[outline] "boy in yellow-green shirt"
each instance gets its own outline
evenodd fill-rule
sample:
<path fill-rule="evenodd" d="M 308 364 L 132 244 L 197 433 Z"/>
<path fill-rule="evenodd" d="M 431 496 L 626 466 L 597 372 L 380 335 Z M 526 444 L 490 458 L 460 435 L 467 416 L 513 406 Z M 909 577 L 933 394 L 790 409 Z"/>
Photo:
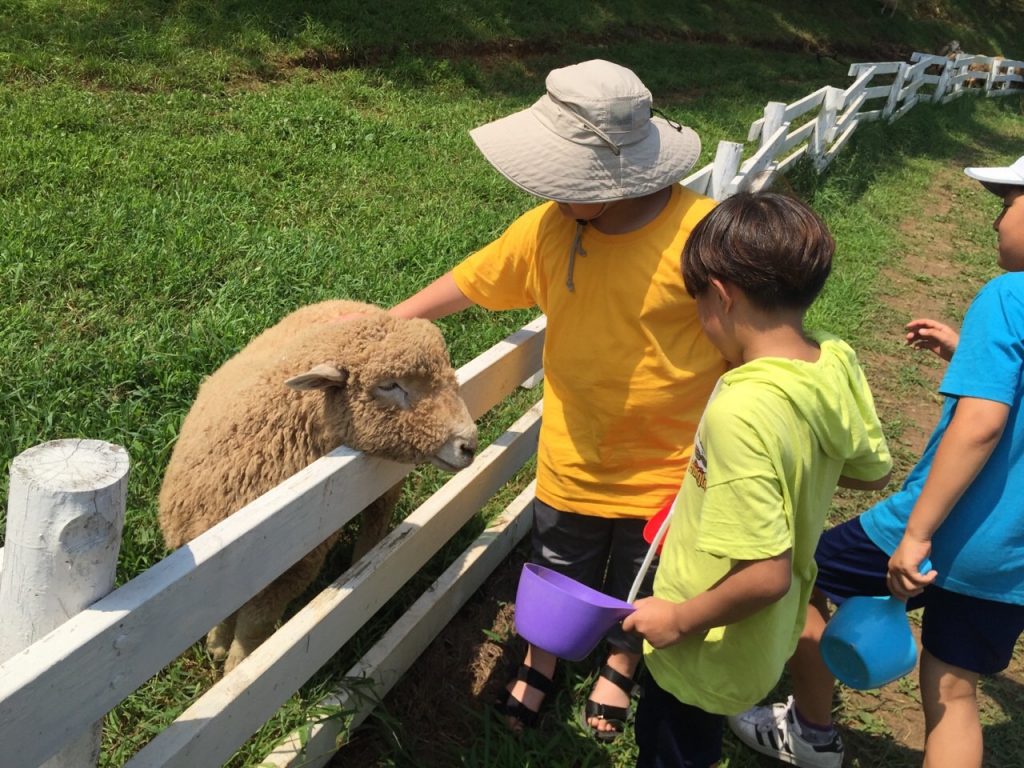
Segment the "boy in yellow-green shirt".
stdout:
<path fill-rule="evenodd" d="M 741 193 L 719 204 L 692 232 L 683 251 L 682 270 L 687 290 L 695 298 L 704 333 L 734 367 L 722 376 L 698 429 L 688 472 L 680 489 L 655 580 L 653 597 L 641 599 L 622 627 L 643 634 L 648 671 L 637 712 L 636 733 L 641 768 L 712 766 L 720 759 L 723 720 L 759 701 L 776 683 L 799 638 L 816 570 L 813 556 L 836 485 L 864 489 L 882 488 L 890 477 L 891 461 L 868 387 L 851 347 L 829 334 L 805 331 L 802 318 L 828 278 L 835 244 L 820 218 L 801 201 L 775 193 Z"/>

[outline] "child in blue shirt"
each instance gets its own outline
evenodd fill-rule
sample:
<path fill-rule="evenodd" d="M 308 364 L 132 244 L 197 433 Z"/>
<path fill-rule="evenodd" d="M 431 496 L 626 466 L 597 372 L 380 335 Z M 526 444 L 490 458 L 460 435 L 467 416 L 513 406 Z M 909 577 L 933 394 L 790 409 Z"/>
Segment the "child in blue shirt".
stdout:
<path fill-rule="evenodd" d="M 920 681 L 926 727 L 925 768 L 980 768 L 984 749 L 975 691 L 980 674 L 996 674 L 1008 666 L 1016 641 L 1024 630 L 1024 504 L 1020 503 L 1024 479 L 1024 203 L 1024 157 L 1004 168 L 967 168 L 965 172 L 1003 200 L 1003 209 L 993 224 L 998 236 L 999 266 L 1009 273 L 991 280 L 977 295 L 966 315 L 961 335 L 931 320 L 916 320 L 909 325 L 908 344 L 931 351 L 951 362 L 939 390 L 946 398 L 942 416 L 921 458 L 899 492 L 822 536 L 815 556 L 819 571 L 800 647 L 789 662 L 794 694 L 787 703 L 755 708 L 729 720 L 733 730 L 749 747 L 799 767 L 840 768 L 843 748 L 831 722 L 833 680 L 819 653 L 819 640 L 829 616 L 826 597 L 838 604 L 850 596 L 892 594 L 913 608 L 924 605 Z M 928 557 L 934 568 L 922 576 L 917 568 Z"/>

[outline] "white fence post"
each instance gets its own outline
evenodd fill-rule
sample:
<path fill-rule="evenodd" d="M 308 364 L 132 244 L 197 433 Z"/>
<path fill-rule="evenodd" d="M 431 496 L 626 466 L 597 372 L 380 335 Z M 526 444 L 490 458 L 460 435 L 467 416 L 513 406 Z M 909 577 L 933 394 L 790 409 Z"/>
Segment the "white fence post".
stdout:
<path fill-rule="evenodd" d="M 942 70 L 932 98 L 932 102 L 940 102 L 945 95 L 949 80 L 954 72 L 956 65 L 954 60 L 947 60 Z"/>
<path fill-rule="evenodd" d="M 718 145 L 713 167 L 711 182 L 711 197 L 717 201 L 722 201 L 726 196 L 728 187 L 736 175 L 738 170 L 743 149 L 743 143 L 720 141 Z"/>
<path fill-rule="evenodd" d="M 897 108 L 908 70 L 911 66 L 905 62 L 900 64 L 899 69 L 895 75 L 893 85 L 882 113 L 882 118 L 889 118 Z"/>
<path fill-rule="evenodd" d="M 819 112 L 815 119 L 815 128 L 810 138 L 808 154 L 816 171 L 821 171 L 823 167 L 822 161 L 836 123 L 837 110 L 846 94 L 842 89 L 828 86 Z"/>
<path fill-rule="evenodd" d="M 112 591 L 125 513 L 129 460 L 124 448 L 100 441 L 67 439 L 40 444 L 20 454 L 12 461 L 3 578 L 0 582 L 0 664 Z M 97 722 L 44 764 L 45 768 L 81 768 L 98 764 L 102 723 Z"/>

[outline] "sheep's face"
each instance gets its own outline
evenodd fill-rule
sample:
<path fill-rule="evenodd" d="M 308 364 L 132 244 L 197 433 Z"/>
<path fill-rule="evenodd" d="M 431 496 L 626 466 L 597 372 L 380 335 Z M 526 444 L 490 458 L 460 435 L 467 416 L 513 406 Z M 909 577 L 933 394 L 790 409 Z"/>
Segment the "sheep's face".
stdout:
<path fill-rule="evenodd" d="M 370 321 L 352 321 L 348 347 L 336 360 L 318 364 L 307 373 L 286 382 L 294 389 L 322 389 L 324 393 L 324 416 L 329 433 L 340 443 L 357 450 L 404 463 L 415 464 L 429 462 L 447 471 L 455 471 L 471 464 L 477 447 L 477 431 L 464 402 L 440 332 L 430 322 L 378 317 Z"/>

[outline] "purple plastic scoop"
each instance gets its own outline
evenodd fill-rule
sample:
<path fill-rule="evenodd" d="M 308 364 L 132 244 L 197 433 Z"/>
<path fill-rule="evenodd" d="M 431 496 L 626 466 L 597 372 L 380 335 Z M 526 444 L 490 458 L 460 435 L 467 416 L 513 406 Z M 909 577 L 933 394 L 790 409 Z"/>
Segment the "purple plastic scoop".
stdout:
<path fill-rule="evenodd" d="M 579 661 L 588 656 L 604 635 L 616 624 L 635 610 L 631 604 L 604 594 L 563 575 L 539 565 L 529 563 L 523 566 L 516 597 L 515 623 L 518 634 L 532 644 L 563 659 Z"/>
<path fill-rule="evenodd" d="M 593 589 L 569 577 L 539 565 L 528 563 L 522 569 L 516 598 L 515 623 L 518 634 L 532 644 L 561 658 L 578 662 L 590 654 L 604 635 L 616 624 L 634 611 L 632 603 L 666 533 L 675 507 L 674 502 L 664 516 L 652 540 L 646 557 L 638 572 L 626 601 L 620 600 Z"/>

